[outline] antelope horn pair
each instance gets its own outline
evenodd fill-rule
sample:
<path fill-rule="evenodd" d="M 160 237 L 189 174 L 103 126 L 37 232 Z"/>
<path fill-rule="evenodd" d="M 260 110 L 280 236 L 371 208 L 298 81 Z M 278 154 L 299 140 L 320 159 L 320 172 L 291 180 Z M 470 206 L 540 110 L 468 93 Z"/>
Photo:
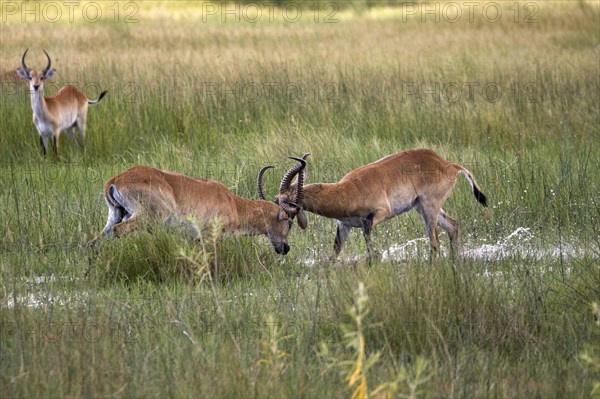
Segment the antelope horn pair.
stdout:
<path fill-rule="evenodd" d="M 44 74 L 51 69 L 51 59 L 47 52 L 44 49 L 43 51 L 46 56 L 48 61 L 47 66 L 43 69 L 42 73 Z M 26 66 L 25 59 L 26 55 L 28 51 L 28 48 L 27 48 L 24 53 L 22 57 L 22 65 L 23 69 L 27 71 L 30 69 Z"/>
<path fill-rule="evenodd" d="M 284 194 L 290 187 L 292 181 L 295 176 L 298 175 L 298 181 L 296 189 L 296 195 L 294 201 L 290 202 L 278 199 L 277 201 L 278 205 L 282 207 L 287 214 L 294 215 L 298 213 L 300 209 L 298 203 L 299 205 L 303 198 L 304 170 L 306 166 L 306 159 L 309 154 L 305 154 L 303 158 L 289 157 L 289 158 L 300 162 L 288 170 L 281 181 L 279 190 L 280 194 Z M 262 182 L 262 178 L 267 169 L 273 168 L 273 166 L 265 166 L 259 172 L 257 180 L 259 199 L 266 200 L 263 190 Z"/>

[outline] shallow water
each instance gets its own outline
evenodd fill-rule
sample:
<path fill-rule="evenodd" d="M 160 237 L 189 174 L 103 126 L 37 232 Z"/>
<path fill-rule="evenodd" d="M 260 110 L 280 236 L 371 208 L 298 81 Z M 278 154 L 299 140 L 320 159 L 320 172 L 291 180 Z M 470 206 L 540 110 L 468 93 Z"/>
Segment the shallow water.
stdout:
<path fill-rule="evenodd" d="M 461 256 L 467 258 L 485 260 L 499 260 L 518 256 L 524 258 L 532 258 L 538 260 L 549 257 L 553 259 L 565 259 L 582 257 L 586 254 L 585 250 L 572 243 L 561 243 L 560 246 L 550 245 L 542 247 L 535 240 L 534 235 L 529 227 L 519 227 L 503 238 L 492 244 L 482 244 L 475 247 L 468 243 L 464 245 L 461 252 Z M 429 243 L 427 238 L 419 238 L 405 243 L 395 244 L 390 247 L 382 253 L 382 260 L 405 260 L 422 256 L 428 256 L 428 249 Z M 446 255 L 447 250 L 441 249 L 442 255 Z"/>
<path fill-rule="evenodd" d="M 466 242 L 461 253 L 462 257 L 480 260 L 501 260 L 517 256 L 521 258 L 540 260 L 545 258 L 560 259 L 580 258 L 586 255 L 586 250 L 572 243 L 563 243 L 559 246 L 550 245 L 542 247 L 536 241 L 530 227 L 519 227 L 505 237 L 492 244 L 483 244 L 475 246 Z M 32 308 L 39 308 L 52 305 L 64 306 L 81 300 L 86 293 L 68 294 L 60 289 L 54 289 L 49 293 L 47 289 L 48 284 L 60 283 L 66 279 L 55 275 L 37 276 L 33 278 L 25 278 L 21 281 L 28 286 L 28 295 L 16 295 L 10 292 L 4 303 L 8 308 L 15 308 L 15 301 L 20 306 Z M 381 257 L 381 261 L 400 261 L 418 258 L 429 259 L 429 242 L 427 238 L 423 237 L 396 244 L 383 251 Z M 362 254 L 346 258 L 338 259 L 343 263 L 354 263 L 365 259 L 366 255 Z M 309 257 L 302 262 L 309 267 L 315 266 L 318 262 L 317 258 Z M 448 249 L 443 246 L 441 256 L 447 256 Z"/>

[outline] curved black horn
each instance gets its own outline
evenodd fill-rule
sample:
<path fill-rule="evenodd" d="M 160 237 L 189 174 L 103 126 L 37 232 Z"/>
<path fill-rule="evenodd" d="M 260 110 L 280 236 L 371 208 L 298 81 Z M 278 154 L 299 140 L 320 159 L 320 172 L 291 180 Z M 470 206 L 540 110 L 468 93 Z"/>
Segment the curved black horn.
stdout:
<path fill-rule="evenodd" d="M 304 165 L 298 177 L 297 185 L 295 202 L 298 204 L 301 204 L 303 199 L 303 187 L 306 177 L 306 163 L 304 163 Z M 305 162 L 310 154 L 310 153 L 305 153 L 302 157 L 302 158 Z"/>
<path fill-rule="evenodd" d="M 48 62 L 47 66 L 44 68 L 43 72 L 46 72 L 50 70 L 51 66 L 51 59 L 47 52 L 44 49 L 43 51 L 47 58 Z"/>
<path fill-rule="evenodd" d="M 263 191 L 262 180 L 263 175 L 266 171 L 267 170 L 271 168 L 274 168 L 274 166 L 265 166 L 260 170 L 257 178 L 257 182 L 259 198 L 262 200 L 266 200 L 266 198 Z"/>
<path fill-rule="evenodd" d="M 306 165 L 306 161 L 301 158 L 292 157 L 288 158 L 296 160 L 300 163 L 289 169 L 287 173 L 284 176 L 280 184 L 280 194 L 282 194 L 289 189 L 292 180 Z"/>
<path fill-rule="evenodd" d="M 24 70 L 28 70 L 28 68 L 25 63 L 25 58 L 28 51 L 28 48 L 27 48 L 24 53 L 22 57 L 22 66 Z"/>

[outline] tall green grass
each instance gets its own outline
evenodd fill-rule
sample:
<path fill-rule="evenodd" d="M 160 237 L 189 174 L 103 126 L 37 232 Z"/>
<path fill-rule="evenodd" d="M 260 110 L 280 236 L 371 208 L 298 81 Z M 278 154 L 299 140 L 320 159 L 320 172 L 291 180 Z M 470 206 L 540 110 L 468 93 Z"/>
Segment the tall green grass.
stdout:
<path fill-rule="evenodd" d="M 370 393 L 411 394 L 410 384 L 422 380 L 412 392 L 420 396 L 587 397 L 600 379 L 597 368 L 587 366 L 580 356 L 598 349 L 590 305 L 600 297 L 600 241 L 596 232 L 600 214 L 599 137 L 598 5 L 592 2 L 540 2 L 536 23 L 513 22 L 508 16 L 497 23 L 463 20 L 455 24 L 420 21 L 420 15 L 404 18 L 400 8 L 340 9 L 337 23 L 324 24 L 307 17 L 298 22 L 222 23 L 217 19 L 202 24 L 199 3 L 141 3 L 136 23 L 76 20 L 73 24 L 23 24 L 12 16 L 2 27 L 0 137 L 0 304 L 0 396 L 163 396 L 350 397 L 358 386 L 349 384 L 347 363 L 379 353 L 377 361 L 361 371 Z M 491 218 L 486 219 L 466 183 L 460 180 L 444 209 L 459 220 L 465 256 L 455 260 L 442 256 L 429 266 L 427 241 L 413 241 L 414 255 L 385 257 L 368 267 L 361 233 L 353 231 L 338 263 L 331 263 L 335 222 L 309 214 L 309 230 L 292 229 L 291 251 L 285 258 L 276 255 L 265 237 L 226 238 L 215 245 L 209 237 L 200 244 L 165 226 L 154 226 L 118 240 L 103 241 L 95 253 L 86 245 L 104 226 L 107 211 L 102 196 L 103 181 L 133 164 L 144 163 L 192 175 L 218 179 L 240 196 L 257 197 L 255 179 L 260 167 L 273 163 L 277 170 L 265 176 L 265 190 L 273 196 L 291 156 L 310 152 L 307 182 L 336 181 L 348 171 L 396 151 L 426 146 L 472 170 L 490 201 Z M 44 66 L 42 47 L 49 52 L 59 73 L 46 92 L 51 95 L 62 83 L 75 82 L 92 98 L 109 87 L 107 99 L 90 109 L 85 151 L 62 138 L 61 157 L 41 157 L 25 83 L 13 75 L 27 46 L 30 67 Z M 378 226 L 372 237 L 377 251 L 383 254 L 425 235 L 419 215 L 407 214 Z M 368 298 L 360 327 L 348 311 L 361 298 Z M 502 256 L 487 258 L 481 254 L 486 247 L 502 248 Z M 363 353 L 346 344 L 359 335 L 364 339 Z M 521 228 L 529 235 L 508 238 Z M 500 88 L 501 94 L 483 91 L 484 87 Z M 447 237 L 441 236 L 443 251 L 448 249 Z"/>

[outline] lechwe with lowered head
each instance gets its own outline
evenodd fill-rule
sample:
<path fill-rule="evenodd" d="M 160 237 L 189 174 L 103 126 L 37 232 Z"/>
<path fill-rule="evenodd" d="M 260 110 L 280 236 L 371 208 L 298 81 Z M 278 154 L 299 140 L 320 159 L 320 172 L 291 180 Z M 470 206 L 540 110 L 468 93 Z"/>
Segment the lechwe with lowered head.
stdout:
<path fill-rule="evenodd" d="M 339 255 L 352 227 L 361 228 L 366 241 L 369 257 L 372 253 L 371 246 L 371 230 L 380 223 L 413 209 L 422 216 L 430 243 L 433 258 L 439 250 L 439 242 L 436 227 L 441 227 L 449 236 L 453 252 L 458 236 L 458 222 L 444 212 L 442 207 L 454 188 L 457 174 L 460 173 L 466 177 L 478 202 L 487 208 L 487 199 L 480 189 L 472 173 L 460 165 L 446 161 L 430 149 L 418 149 L 396 153 L 347 173 L 338 183 L 319 183 L 304 185 L 300 198 L 296 202 L 300 208 L 298 218 L 306 227 L 306 219 L 303 210 L 338 220 L 337 230 L 334 245 L 335 256 Z M 276 197 L 276 201 L 287 201 L 297 197 L 296 184 L 292 184 Z M 304 182 L 304 171 L 299 176 L 299 182 Z"/>
<path fill-rule="evenodd" d="M 141 165 L 137 165 L 107 180 L 104 186 L 104 197 L 109 210 L 107 223 L 100 236 L 90 242 L 92 246 L 100 237 L 112 234 L 119 235 L 135 229 L 145 217 L 182 226 L 197 236 L 202 229 L 218 223 L 225 233 L 251 235 L 267 235 L 273 246 L 276 253 L 286 255 L 289 250 L 288 237 L 293 221 L 299 210 L 295 200 L 283 199 L 275 203 L 266 200 L 262 189 L 262 177 L 265 171 L 273 166 L 263 167 L 258 175 L 258 186 L 259 200 L 247 199 L 235 195 L 218 181 L 191 177 L 174 172 Z M 293 158 L 300 162 L 286 172 L 280 184 L 280 193 L 288 190 L 292 179 L 305 168 L 306 162 L 299 158 Z M 298 196 L 302 196 L 302 184 L 296 191 Z"/>
<path fill-rule="evenodd" d="M 74 142 L 84 144 L 88 105 L 98 104 L 108 91 L 103 91 L 96 100 L 89 100 L 81 90 L 71 85 L 64 86 L 51 97 L 44 97 L 44 82 L 55 75 L 55 69 L 51 68 L 51 57 L 43 50 L 47 58 L 47 66 L 41 71 L 36 71 L 29 69 L 24 60 L 29 49 L 26 49 L 22 57 L 22 67 L 16 70 L 20 77 L 29 81 L 31 100 L 31 104 L 33 111 L 33 121 L 39 133 L 43 154 L 46 156 L 49 138 L 52 138 L 54 151 L 58 154 L 59 137 L 62 131 L 66 131 Z M 79 142 L 72 131 L 77 128 L 79 135 Z"/>

